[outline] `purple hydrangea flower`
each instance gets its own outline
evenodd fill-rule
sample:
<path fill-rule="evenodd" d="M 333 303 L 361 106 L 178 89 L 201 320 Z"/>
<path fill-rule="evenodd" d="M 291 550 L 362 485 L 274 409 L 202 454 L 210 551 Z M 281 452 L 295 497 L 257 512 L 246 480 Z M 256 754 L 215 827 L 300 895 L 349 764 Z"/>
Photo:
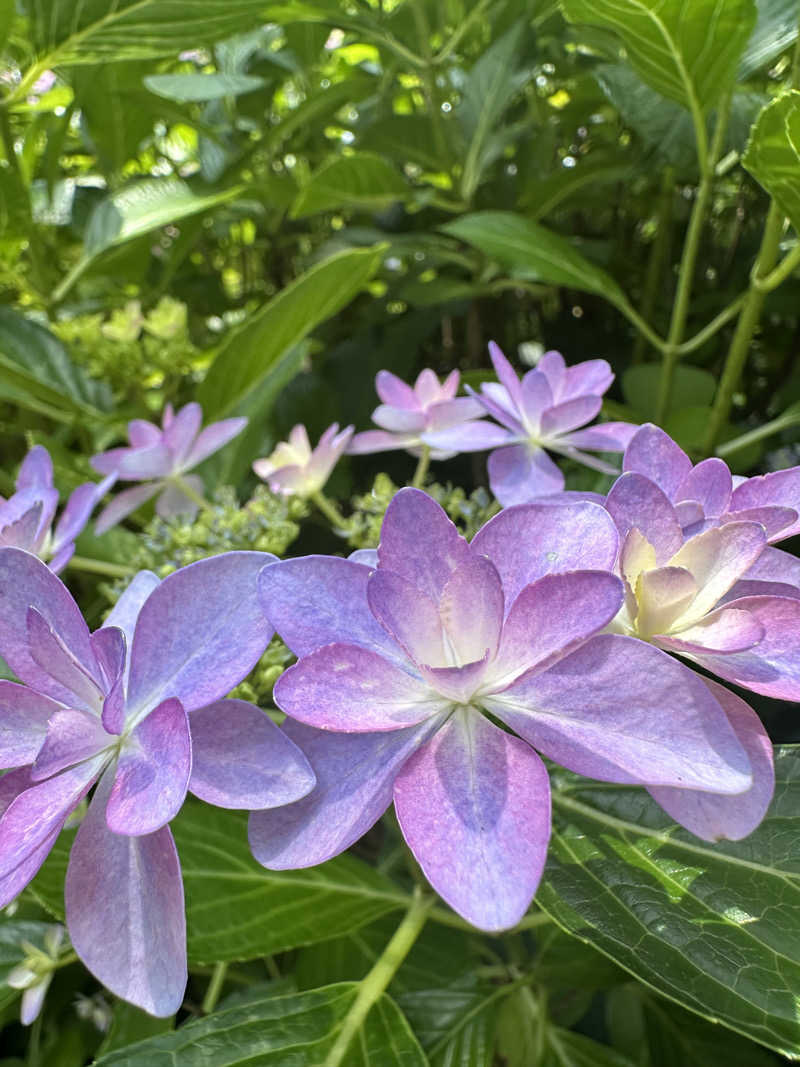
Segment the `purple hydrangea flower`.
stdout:
<path fill-rule="evenodd" d="M 59 499 L 59 494 L 53 483 L 53 465 L 49 454 L 43 446 L 37 445 L 29 451 L 22 463 L 16 483 L 16 492 L 7 500 L 0 498 L 0 546 L 22 548 L 49 562 L 50 568 L 57 573 L 65 567 L 75 551 L 75 540 L 86 524 L 93 509 L 113 482 L 113 478 L 105 479 L 100 483 L 85 483 L 77 487 L 70 496 L 54 530 L 52 525 Z"/>
<path fill-rule="evenodd" d="M 769 544 L 800 534 L 800 466 L 750 478 L 734 477 L 723 460 L 713 457 L 694 465 L 682 449 L 660 427 L 646 423 L 633 436 L 623 457 L 623 471 L 643 475 L 656 484 L 672 504 L 685 537 L 731 522 L 754 521 L 764 526 Z M 785 552 L 769 547 L 760 555 L 747 574 L 750 592 L 793 594 L 790 589 L 777 589 L 775 584 L 800 588 L 800 560 Z"/>
<path fill-rule="evenodd" d="M 489 455 L 488 464 L 490 487 L 503 507 L 526 503 L 538 497 L 561 492 L 564 487 L 564 475 L 546 452 L 559 453 L 604 473 L 617 474 L 616 470 L 584 450 L 623 451 L 638 427 L 622 422 L 609 422 L 578 430 L 599 415 L 603 396 L 615 378 L 606 360 L 593 360 L 567 367 L 561 355 L 554 351 L 545 353 L 534 368 L 526 373 L 521 381 L 498 346 L 491 342 L 490 354 L 499 382 L 483 384 L 477 398 L 486 411 L 507 429 L 506 444 Z M 447 444 L 447 434 L 440 434 L 439 442 Z"/>
<path fill-rule="evenodd" d="M 269 457 L 257 459 L 252 464 L 253 470 L 262 480 L 266 481 L 273 492 L 306 497 L 319 492 L 327 482 L 333 469 L 350 442 L 354 428 L 350 426 L 339 432 L 338 424 L 334 423 L 322 435 L 316 447 L 312 451 L 305 425 L 297 424 L 290 433 L 289 441 L 279 443 Z"/>
<path fill-rule="evenodd" d="M 201 430 L 202 410 L 198 403 L 189 403 L 175 413 L 170 403 L 165 406 L 161 430 L 154 424 L 139 418 L 128 423 L 129 447 L 116 448 L 92 457 L 91 466 L 100 473 L 122 480 L 145 482 L 122 492 L 100 513 L 95 530 L 99 534 L 108 530 L 141 505 L 157 494 L 156 512 L 165 519 L 180 513 L 196 514 L 198 505 L 181 487 L 187 485 L 192 493 L 202 495 L 204 488 L 201 478 L 187 473 L 239 434 L 247 423 L 247 418 L 233 418 L 214 423 Z"/>
<path fill-rule="evenodd" d="M 89 970 L 113 992 L 155 1015 L 171 1016 L 181 1005 L 187 970 L 182 878 L 169 823 L 181 809 L 187 790 L 214 805 L 247 810 L 295 801 L 312 787 L 315 779 L 301 751 L 258 709 L 242 701 L 222 699 L 258 661 L 272 633 L 259 608 L 256 592 L 257 572 L 275 557 L 255 552 L 232 552 L 194 563 L 160 582 L 151 572 L 139 572 L 100 630 L 90 633 L 69 591 L 43 563 L 28 553 L 12 548 L 0 550 L 0 652 L 23 684 L 0 680 L 0 767 L 14 768 L 0 778 L 0 908 L 14 898 L 38 871 L 70 814 L 98 783 L 72 847 L 65 886 L 67 928 L 74 948 Z"/>
<path fill-rule="evenodd" d="M 483 420 L 485 412 L 480 402 L 472 397 L 456 397 L 461 375 L 455 369 L 441 382 L 431 369 L 423 369 L 417 378 L 413 388 L 389 371 L 383 370 L 376 375 L 376 390 L 382 402 L 372 414 L 373 421 L 382 429 L 359 433 L 353 439 L 348 450 L 351 455 L 403 449 L 418 457 L 426 445 L 431 449 L 430 456 L 436 460 L 446 459 L 462 451 L 477 451 L 494 446 L 508 438 L 507 432 Z"/>
<path fill-rule="evenodd" d="M 550 832 L 549 778 L 537 751 L 579 773 L 609 781 L 730 796 L 751 788 L 750 761 L 720 701 L 696 674 L 653 645 L 615 634 L 599 634 L 621 610 L 624 584 L 610 572 L 617 555 L 618 534 L 608 513 L 593 503 L 535 504 L 504 510 L 467 543 L 433 499 L 413 488 L 396 494 L 385 516 L 375 569 L 352 560 L 319 556 L 286 560 L 263 570 L 259 580 L 264 611 L 300 661 L 282 675 L 275 687 L 275 701 L 290 716 L 283 728 L 308 756 L 318 781 L 312 794 L 283 810 L 251 814 L 249 841 L 259 862 L 271 869 L 311 866 L 343 851 L 369 829 L 393 799 L 402 832 L 431 884 L 458 913 L 483 930 L 512 927 L 526 911 L 541 878 Z M 497 728 L 483 712 L 489 712 L 514 733 Z"/>

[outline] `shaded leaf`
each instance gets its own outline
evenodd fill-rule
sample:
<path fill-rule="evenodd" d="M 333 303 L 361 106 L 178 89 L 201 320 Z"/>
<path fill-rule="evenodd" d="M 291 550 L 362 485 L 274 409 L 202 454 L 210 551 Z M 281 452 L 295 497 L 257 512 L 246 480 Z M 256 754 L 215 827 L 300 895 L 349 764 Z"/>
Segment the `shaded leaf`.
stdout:
<path fill-rule="evenodd" d="M 632 366 L 623 373 L 621 383 L 623 396 L 626 402 L 636 413 L 637 421 L 652 421 L 656 417 L 661 376 L 661 364 L 653 363 Z M 675 370 L 670 410 L 680 410 L 691 405 L 697 406 L 710 405 L 714 398 L 717 382 L 710 372 L 688 365 L 679 365 Z"/>
<path fill-rule="evenodd" d="M 635 1067 L 634 1061 L 607 1046 L 601 1044 L 584 1035 L 553 1026 L 547 1028 L 546 1035 L 547 1048 L 542 1067 Z"/>
<path fill-rule="evenodd" d="M 406 199 L 410 194 L 410 188 L 394 166 L 382 157 L 371 153 L 361 152 L 331 160 L 318 169 L 300 192 L 291 209 L 292 217 L 299 218 L 320 212 L 344 207 L 359 208 L 375 211 L 396 201 Z"/>
<path fill-rule="evenodd" d="M 771 62 L 792 46 L 797 37 L 800 18 L 800 3 L 796 0 L 757 0 L 757 20 L 753 31 L 741 58 L 739 73 L 740 78 L 745 78 Z"/>
<path fill-rule="evenodd" d="M 221 99 L 230 96 L 236 96 L 253 91 L 266 85 L 265 80 L 257 76 L 238 73 L 216 73 L 157 74 L 146 76 L 143 80 L 146 87 L 157 95 L 179 103 L 207 101 Z"/>
<path fill-rule="evenodd" d="M 792 91 L 780 96 L 761 111 L 742 162 L 746 168 L 776 201 L 788 216 L 796 232 L 800 235 L 800 91 Z"/>

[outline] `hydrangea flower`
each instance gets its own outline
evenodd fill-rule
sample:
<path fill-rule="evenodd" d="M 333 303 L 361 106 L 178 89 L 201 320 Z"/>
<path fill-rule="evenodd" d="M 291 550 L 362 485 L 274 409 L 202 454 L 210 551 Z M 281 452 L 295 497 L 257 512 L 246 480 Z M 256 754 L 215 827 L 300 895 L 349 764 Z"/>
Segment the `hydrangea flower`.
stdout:
<path fill-rule="evenodd" d="M 257 459 L 252 464 L 254 472 L 267 483 L 273 492 L 304 497 L 309 497 L 319 492 L 327 482 L 333 469 L 350 442 L 354 428 L 350 426 L 339 432 L 338 424 L 334 423 L 322 435 L 316 447 L 312 451 L 305 425 L 298 424 L 291 430 L 288 442 L 280 442 L 269 457 Z"/>
<path fill-rule="evenodd" d="M 657 647 L 625 636 L 599 633 L 619 612 L 624 596 L 622 581 L 609 572 L 617 556 L 618 536 L 609 515 L 595 503 L 534 504 L 501 511 L 468 544 L 435 501 L 416 489 L 398 492 L 386 513 L 375 568 L 353 560 L 320 556 L 290 559 L 264 569 L 259 580 L 264 611 L 299 661 L 276 682 L 275 701 L 290 716 L 283 729 L 307 754 L 318 780 L 315 790 L 293 806 L 250 815 L 250 842 L 257 860 L 270 869 L 305 867 L 325 861 L 353 844 L 393 801 L 403 834 L 430 883 L 460 915 L 484 930 L 512 927 L 526 911 L 540 880 L 550 833 L 549 777 L 537 751 L 577 772 L 608 781 L 734 795 L 751 788 L 751 764 L 721 704 L 699 677 Z M 498 728 L 483 712 L 488 712 L 513 732 Z"/>
<path fill-rule="evenodd" d="M 164 519 L 180 513 L 197 514 L 198 503 L 193 497 L 202 496 L 204 487 L 201 478 L 187 473 L 239 434 L 247 423 L 247 418 L 233 418 L 214 423 L 201 430 L 202 410 L 198 403 L 189 403 L 175 413 L 169 403 L 164 410 L 161 429 L 146 420 L 136 419 L 128 423 L 129 447 L 116 448 L 92 457 L 92 467 L 102 474 L 129 481 L 143 481 L 143 485 L 124 490 L 100 513 L 96 526 L 97 534 L 105 532 L 158 493 L 155 511 Z"/>
<path fill-rule="evenodd" d="M 545 353 L 534 368 L 526 373 L 521 381 L 498 346 L 492 342 L 488 348 L 499 382 L 484 383 L 476 397 L 487 412 L 507 429 L 506 444 L 490 454 L 488 464 L 490 486 L 497 500 L 505 507 L 528 502 L 537 497 L 558 493 L 564 489 L 564 476 L 547 451 L 559 453 L 604 473 L 617 474 L 616 470 L 584 450 L 623 451 L 638 427 L 622 422 L 608 422 L 579 430 L 599 414 L 603 396 L 615 378 L 606 360 L 593 360 L 567 367 L 562 356 L 554 351 Z M 444 445 L 449 441 L 446 433 L 437 438 Z"/>
<path fill-rule="evenodd" d="M 800 531 L 800 466 L 750 478 L 734 477 L 722 459 L 713 457 L 694 465 L 684 451 L 660 427 L 645 423 L 633 436 L 623 457 L 623 471 L 643 475 L 656 484 L 672 504 L 686 538 L 711 527 L 742 521 L 756 521 L 764 527 L 769 544 L 797 535 Z M 780 592 L 792 596 L 792 590 L 771 588 L 763 583 L 772 583 L 800 587 L 800 560 L 778 549 L 768 548 L 760 555 L 746 576 L 751 592 Z"/>
<path fill-rule="evenodd" d="M 381 429 L 356 434 L 348 450 L 352 455 L 402 449 L 418 457 L 426 445 L 431 449 L 430 457 L 437 460 L 446 459 L 461 451 L 474 451 L 495 446 L 509 436 L 505 431 L 483 420 L 485 412 L 480 402 L 471 397 L 456 397 L 460 380 L 459 370 L 454 370 L 441 382 L 433 371 L 427 368 L 421 371 L 412 387 L 387 370 L 378 371 L 375 382 L 376 390 L 382 403 L 373 411 L 372 419 Z"/>
<path fill-rule="evenodd" d="M 77 487 L 70 496 L 54 530 L 52 525 L 59 499 L 59 494 L 53 483 L 53 465 L 49 454 L 43 446 L 37 445 L 29 451 L 22 463 L 16 483 L 16 491 L 7 501 L 0 497 L 0 546 L 17 547 L 33 553 L 49 563 L 50 568 L 57 573 L 65 567 L 75 552 L 75 540 L 86 524 L 93 509 L 113 482 L 113 477 L 100 483 L 85 483 Z"/>
<path fill-rule="evenodd" d="M 68 816 L 98 783 L 71 850 L 65 889 L 67 927 L 74 949 L 91 972 L 113 992 L 155 1015 L 172 1015 L 181 1004 L 187 971 L 182 879 L 174 842 L 168 824 L 179 811 L 188 792 L 221 807 L 252 809 L 292 801 L 308 792 L 315 780 L 304 756 L 262 711 L 242 701 L 221 699 L 248 673 L 264 651 L 272 632 L 257 604 L 257 572 L 274 558 L 262 553 L 235 552 L 200 561 L 160 581 L 151 572 L 139 572 L 100 630 L 90 633 L 69 591 L 41 561 L 24 551 L 0 549 L 0 653 L 23 684 L 0 680 L 0 767 L 14 768 L 0 778 L 0 908 L 26 887 L 47 856 Z"/>

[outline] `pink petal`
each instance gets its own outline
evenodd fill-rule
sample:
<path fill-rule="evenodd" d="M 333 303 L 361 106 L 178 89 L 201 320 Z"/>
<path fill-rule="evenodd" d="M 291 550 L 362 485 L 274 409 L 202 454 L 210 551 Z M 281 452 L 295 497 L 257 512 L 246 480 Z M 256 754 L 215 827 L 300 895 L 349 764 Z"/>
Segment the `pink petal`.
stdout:
<path fill-rule="evenodd" d="M 145 448 L 118 448 L 92 457 L 91 466 L 101 474 L 114 474 L 124 480 L 146 480 L 165 477 L 171 473 L 173 468 L 172 455 L 162 442 Z"/>
<path fill-rule="evenodd" d="M 573 431 L 569 436 L 569 443 L 576 448 L 603 451 L 624 452 L 632 439 L 639 429 L 638 425 L 614 421 L 601 423 L 584 430 Z"/>
<path fill-rule="evenodd" d="M 391 372 L 383 370 L 376 375 L 375 386 L 379 397 L 385 404 L 409 410 L 417 410 L 419 406 L 418 399 L 412 388 Z"/>
<path fill-rule="evenodd" d="M 501 448 L 491 453 L 488 460 L 488 467 L 490 486 L 494 495 L 503 507 L 529 503 L 537 497 L 559 492 L 564 488 L 564 475 L 543 449 L 529 444 L 518 444 Z"/>
<path fill-rule="evenodd" d="M 623 538 L 633 529 L 638 529 L 656 550 L 657 563 L 662 564 L 670 561 L 683 543 L 683 532 L 673 505 L 665 494 L 654 481 L 638 473 L 625 473 L 619 477 L 610 490 L 606 502 L 606 508 L 612 516 Z"/>
<path fill-rule="evenodd" d="M 31 778 L 34 782 L 43 780 L 99 754 L 116 740 L 105 732 L 97 716 L 87 711 L 64 709 L 54 713 L 49 721 L 46 738 L 31 768 Z"/>
<path fill-rule="evenodd" d="M 22 462 L 15 485 L 18 490 L 35 489 L 53 489 L 53 467 L 51 458 L 46 448 L 39 444 L 30 449 Z"/>
<path fill-rule="evenodd" d="M 0 680 L 0 764 L 3 768 L 20 767 L 32 763 L 44 742 L 50 717 L 61 709 L 61 705 L 48 697 L 29 688 L 6 680 Z"/>
<path fill-rule="evenodd" d="M 491 560 L 474 553 L 473 558 L 455 569 L 443 589 L 439 604 L 439 613 L 447 639 L 457 662 L 463 664 L 479 660 L 488 652 L 490 660 L 497 650 L 504 618 L 504 598 L 501 580 L 498 572 Z M 432 664 L 437 662 L 428 658 L 425 663 Z"/>
<path fill-rule="evenodd" d="M 732 491 L 732 480 L 730 470 L 722 460 L 717 458 L 710 458 L 701 462 L 690 471 L 677 490 L 676 500 L 691 500 L 699 502 L 705 515 L 716 517 L 722 515 L 728 508 Z"/>
<path fill-rule="evenodd" d="M 208 457 L 218 451 L 243 431 L 249 420 L 244 417 L 236 417 L 211 424 L 201 431 L 183 462 L 182 470 L 191 470 Z"/>
<path fill-rule="evenodd" d="M 378 568 L 369 579 L 367 586 L 367 600 L 371 613 L 384 629 L 389 638 L 398 642 L 412 660 L 418 663 L 442 664 L 446 662 L 442 620 L 437 606 L 430 597 L 419 591 L 416 586 L 396 573 Z M 393 659 L 398 659 L 398 650 L 394 649 Z"/>
<path fill-rule="evenodd" d="M 782 550 L 767 545 L 743 577 L 747 580 L 783 583 L 800 588 L 800 559 Z"/>
<path fill-rule="evenodd" d="M 677 444 L 660 428 L 651 424 L 644 424 L 630 441 L 623 460 L 623 471 L 639 473 L 655 482 L 670 500 L 675 500 L 677 492 L 693 467 L 689 458 Z"/>
<path fill-rule="evenodd" d="M 95 526 L 95 534 L 99 536 L 116 525 L 124 518 L 136 510 L 144 503 L 153 497 L 162 487 L 160 482 L 135 487 L 122 491 L 105 507 L 98 517 Z"/>
<path fill-rule="evenodd" d="M 764 626 L 750 613 L 732 608 L 723 608 L 708 615 L 695 625 L 666 636 L 658 636 L 655 641 L 660 647 L 677 652 L 698 653 L 712 652 L 731 653 L 751 649 L 761 641 L 765 634 Z"/>
<path fill-rule="evenodd" d="M 556 436 L 567 433 L 580 427 L 593 420 L 601 410 L 602 402 L 600 396 L 579 396 L 550 408 L 543 413 L 541 421 L 541 432 L 548 437 Z"/>
<path fill-rule="evenodd" d="M 720 523 L 748 521 L 757 522 L 764 526 L 768 542 L 776 542 L 792 535 L 792 528 L 797 532 L 798 518 L 798 512 L 791 508 L 776 506 L 765 506 L 735 511 L 729 511 L 720 517 Z"/>
<path fill-rule="evenodd" d="M 430 883 L 455 911 L 478 928 L 493 932 L 511 928 L 523 917 L 538 887 L 544 865 L 550 833 L 550 799 L 548 775 L 539 757 L 523 742 L 499 730 L 471 708 L 454 714 L 429 742 L 417 750 L 399 772 L 394 789 L 395 810 L 405 838 Z"/>
<path fill-rule="evenodd" d="M 790 508 L 800 513 L 800 465 L 791 468 L 747 479 L 736 487 L 732 493 L 731 511 L 769 506 L 781 506 Z M 781 539 L 800 533 L 800 516 L 793 526 L 783 529 L 780 534 Z"/>
<path fill-rule="evenodd" d="M 481 687 L 489 659 L 488 651 L 478 660 L 458 666 L 441 666 L 435 667 L 420 665 L 419 670 L 423 679 L 444 701 L 445 706 L 451 703 L 460 704 L 469 704 Z"/>
<path fill-rule="evenodd" d="M 37 609 L 31 606 L 26 613 L 26 622 L 29 649 L 32 659 L 66 692 L 73 695 L 69 703 L 85 707 L 93 711 L 97 710 L 103 699 L 101 673 L 92 650 L 91 669 L 80 662 Z"/>
<path fill-rule="evenodd" d="M 202 422 L 202 410 L 199 404 L 193 402 L 187 404 L 176 414 L 163 434 L 162 441 L 171 454 L 174 468 L 181 467 L 199 432 Z"/>
<path fill-rule="evenodd" d="M 151 422 L 140 419 L 133 419 L 128 424 L 128 436 L 131 446 L 135 448 L 140 448 L 154 445 L 160 442 L 162 434 L 160 428 Z"/>

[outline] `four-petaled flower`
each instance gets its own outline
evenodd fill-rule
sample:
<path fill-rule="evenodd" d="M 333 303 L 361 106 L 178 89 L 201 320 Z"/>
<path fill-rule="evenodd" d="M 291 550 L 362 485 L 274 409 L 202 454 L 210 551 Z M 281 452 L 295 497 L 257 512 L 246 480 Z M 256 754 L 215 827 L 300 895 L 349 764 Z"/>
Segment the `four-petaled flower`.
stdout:
<path fill-rule="evenodd" d="M 241 432 L 247 422 L 247 418 L 233 418 L 214 423 L 201 430 L 202 410 L 198 403 L 189 403 L 177 412 L 167 403 L 163 415 L 161 429 L 147 420 L 135 419 L 128 423 L 129 447 L 116 448 L 92 457 L 91 464 L 95 471 L 125 481 L 141 481 L 146 484 L 125 490 L 113 499 L 98 517 L 96 528 L 98 534 L 105 532 L 158 493 L 155 510 L 164 519 L 181 513 L 196 514 L 198 507 L 196 496 L 202 496 L 204 487 L 201 478 L 187 473 Z"/>
<path fill-rule="evenodd" d="M 14 898 L 38 871 L 70 813 L 98 783 L 71 850 L 65 888 L 66 916 L 71 942 L 83 962 L 111 991 L 156 1015 L 172 1015 L 182 1003 L 187 969 L 182 877 L 169 823 L 179 811 L 188 791 L 215 805 L 249 810 L 292 801 L 308 792 L 315 780 L 305 757 L 262 711 L 242 701 L 222 699 L 260 659 L 272 632 L 258 606 L 255 580 L 260 569 L 275 558 L 263 552 L 233 552 L 202 560 L 159 581 L 151 572 L 139 572 L 101 629 L 90 633 L 74 600 L 58 578 L 37 557 L 14 548 L 0 549 L 0 652 L 23 684 L 0 680 L 0 767 L 14 768 L 0 778 L 0 908 Z"/>
<path fill-rule="evenodd" d="M 269 457 L 257 459 L 252 464 L 254 472 L 267 483 L 273 492 L 306 497 L 318 493 L 327 482 L 333 469 L 352 438 L 354 428 L 350 426 L 339 432 L 338 424 L 334 423 L 322 435 L 316 447 L 312 450 L 305 426 L 298 424 L 291 430 L 288 442 L 280 442 Z"/>
<path fill-rule="evenodd" d="M 615 634 L 599 634 L 619 612 L 625 595 L 622 581 L 612 574 L 619 538 L 608 513 L 594 503 L 534 504 L 508 509 L 485 525 L 469 545 L 430 496 L 407 488 L 396 495 L 386 513 L 375 567 L 323 555 L 292 559 L 265 568 L 259 579 L 264 612 L 299 660 L 275 684 L 275 701 L 290 716 L 283 729 L 308 754 L 318 785 L 306 798 L 281 810 L 250 815 L 250 842 L 258 861 L 276 870 L 318 864 L 350 846 L 379 818 L 392 799 L 405 838 L 432 885 L 457 912 L 481 929 L 498 930 L 513 926 L 527 910 L 542 873 L 550 831 L 550 794 L 547 770 L 535 750 L 580 773 L 608 781 L 728 795 L 744 793 L 752 784 L 750 761 L 714 692 L 695 674 L 653 645 Z M 508 729 L 495 726 L 486 711 Z"/>

